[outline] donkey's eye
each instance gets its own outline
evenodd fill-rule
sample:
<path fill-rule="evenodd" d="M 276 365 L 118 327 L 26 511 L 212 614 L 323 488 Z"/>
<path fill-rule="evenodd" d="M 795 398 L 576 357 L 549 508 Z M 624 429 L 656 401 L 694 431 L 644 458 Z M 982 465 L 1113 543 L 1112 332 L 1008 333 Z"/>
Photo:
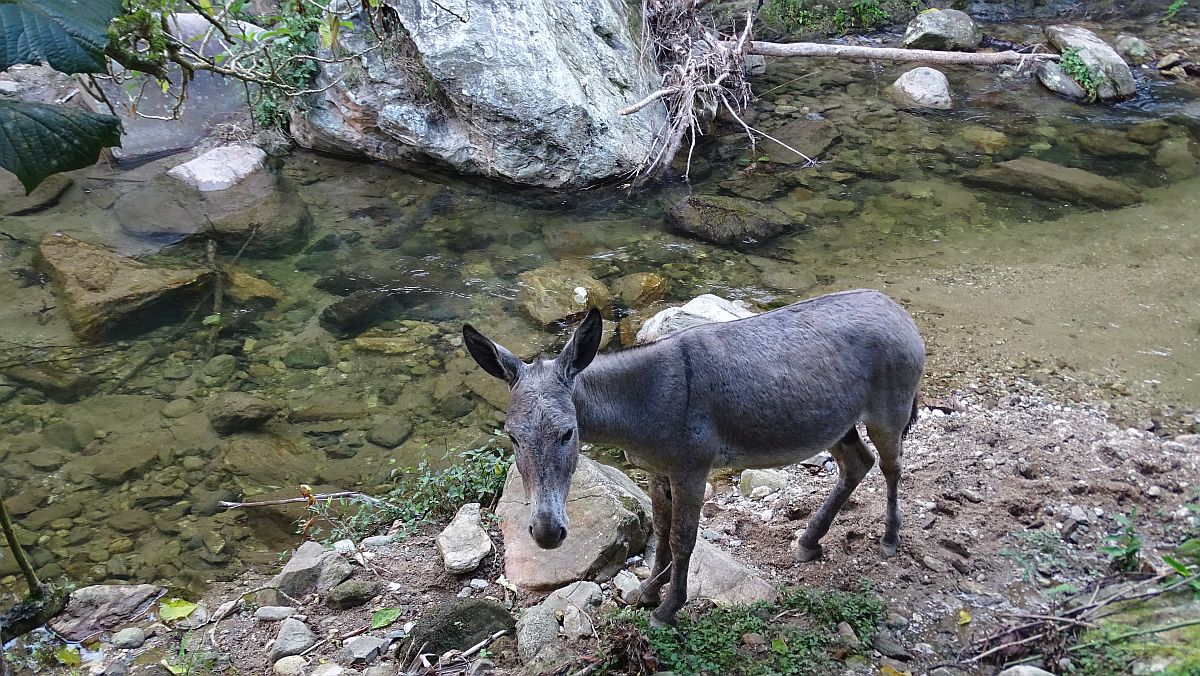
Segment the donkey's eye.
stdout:
<path fill-rule="evenodd" d="M 511 442 L 514 448 L 518 448 L 519 444 L 517 440 L 513 435 L 509 434 L 510 435 L 507 435 Z"/>
<path fill-rule="evenodd" d="M 559 441 L 561 443 L 568 443 L 574 435 L 574 428 L 567 430 L 560 434 Z"/>

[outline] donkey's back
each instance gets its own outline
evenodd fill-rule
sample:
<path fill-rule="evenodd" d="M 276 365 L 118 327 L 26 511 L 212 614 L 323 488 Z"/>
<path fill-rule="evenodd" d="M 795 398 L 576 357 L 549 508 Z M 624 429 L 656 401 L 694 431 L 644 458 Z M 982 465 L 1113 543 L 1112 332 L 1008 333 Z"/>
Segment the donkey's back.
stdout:
<path fill-rule="evenodd" d="M 886 295 L 872 290 L 853 290 L 816 297 L 747 319 L 694 327 L 673 336 L 679 356 L 689 366 L 688 425 L 699 445 L 711 448 L 715 465 L 763 466 L 794 462 L 798 453 L 824 450 L 839 440 L 861 419 L 871 427 L 904 430 L 910 420 L 924 363 L 924 344 L 910 315 Z"/>

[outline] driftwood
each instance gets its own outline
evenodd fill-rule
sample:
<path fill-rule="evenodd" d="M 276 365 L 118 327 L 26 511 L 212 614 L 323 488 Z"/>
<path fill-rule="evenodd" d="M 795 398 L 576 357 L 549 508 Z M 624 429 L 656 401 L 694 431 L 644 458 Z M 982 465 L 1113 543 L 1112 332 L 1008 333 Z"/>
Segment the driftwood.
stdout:
<path fill-rule="evenodd" d="M 779 57 L 804 57 L 881 60 L 904 62 L 916 62 L 951 65 L 1002 65 L 1006 64 L 1021 65 L 1048 60 L 1058 60 L 1059 55 L 1050 53 L 1022 53 L 1014 51 L 988 52 L 956 52 L 929 50 L 808 43 L 777 43 L 752 41 L 749 46 L 749 54 Z"/>

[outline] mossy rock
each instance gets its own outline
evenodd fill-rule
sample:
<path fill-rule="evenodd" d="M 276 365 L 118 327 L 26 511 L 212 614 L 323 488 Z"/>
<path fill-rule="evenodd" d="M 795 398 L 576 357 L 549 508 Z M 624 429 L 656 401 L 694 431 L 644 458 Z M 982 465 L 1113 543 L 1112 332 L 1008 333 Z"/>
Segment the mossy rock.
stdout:
<path fill-rule="evenodd" d="M 504 630 L 511 632 L 515 629 L 515 620 L 504 606 L 498 602 L 486 599 L 456 599 L 435 608 L 420 618 L 414 626 L 404 650 L 415 650 L 440 655 L 449 650 L 464 650 L 478 643 L 497 631 Z"/>

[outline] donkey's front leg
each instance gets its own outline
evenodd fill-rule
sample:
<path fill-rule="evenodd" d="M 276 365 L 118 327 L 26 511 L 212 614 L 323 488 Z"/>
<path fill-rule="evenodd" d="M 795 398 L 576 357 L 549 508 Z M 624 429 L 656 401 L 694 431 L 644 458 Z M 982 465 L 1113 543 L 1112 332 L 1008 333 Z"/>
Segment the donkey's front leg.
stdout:
<path fill-rule="evenodd" d="M 671 510 L 670 543 L 671 559 L 670 585 L 665 598 L 651 616 L 652 624 L 659 626 L 675 623 L 675 616 L 687 599 L 687 582 L 690 559 L 695 545 L 707 473 L 695 473 L 670 478 Z"/>
<path fill-rule="evenodd" d="M 672 552 L 670 536 L 672 519 L 670 482 L 666 476 L 650 475 L 649 485 L 652 508 L 652 524 L 657 543 L 650 577 L 640 587 L 632 604 L 642 607 L 654 607 L 660 604 L 660 590 L 667 580 L 666 574 L 672 559 Z"/>

